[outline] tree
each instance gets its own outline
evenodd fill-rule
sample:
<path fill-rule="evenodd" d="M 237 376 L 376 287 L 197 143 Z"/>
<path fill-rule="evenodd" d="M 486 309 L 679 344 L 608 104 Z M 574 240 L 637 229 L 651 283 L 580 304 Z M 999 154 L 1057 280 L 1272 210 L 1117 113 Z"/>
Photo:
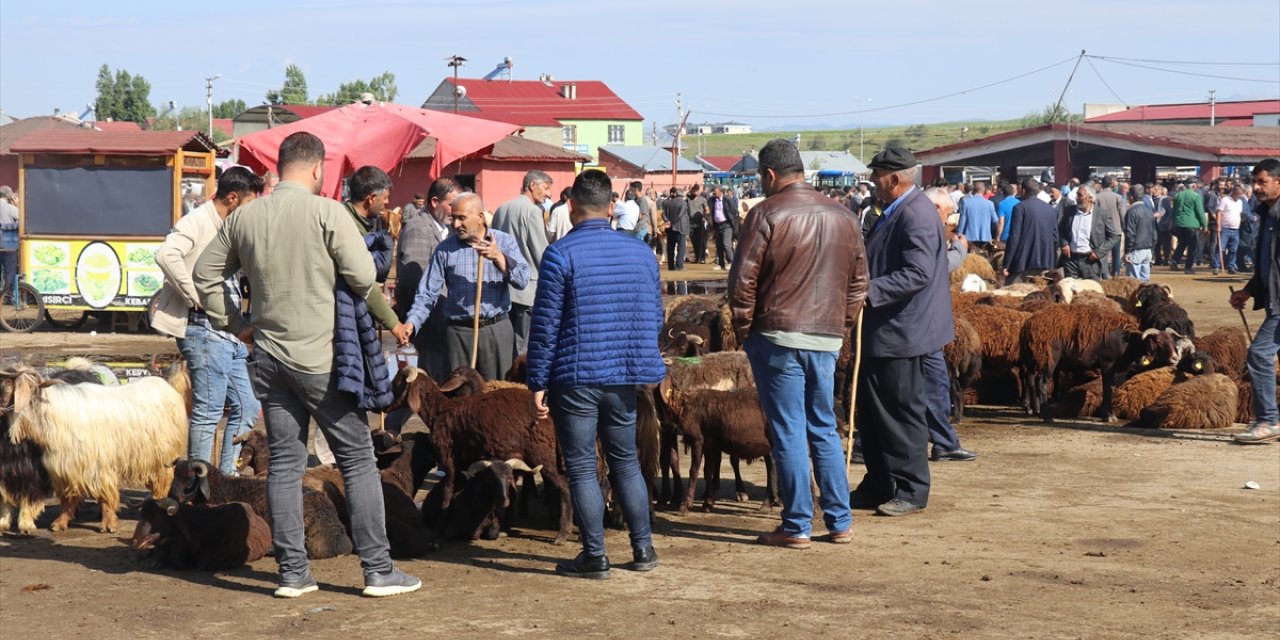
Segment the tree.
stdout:
<path fill-rule="evenodd" d="M 823 149 L 825 143 L 825 139 L 823 135 L 819 134 L 812 137 L 808 143 L 808 149 L 814 151 Z"/>
<path fill-rule="evenodd" d="M 151 84 L 142 75 L 134 76 L 122 68 L 113 74 L 109 66 L 104 64 L 100 68 L 96 84 L 98 94 L 95 104 L 95 112 L 97 120 L 131 121 L 141 123 L 156 114 L 150 102 L 149 96 Z"/>
<path fill-rule="evenodd" d="M 220 119 L 229 119 L 234 118 L 247 109 L 246 101 L 239 99 L 232 99 L 223 101 L 215 105 L 213 111 L 213 117 Z"/>
<path fill-rule="evenodd" d="M 918 142 L 924 138 L 928 133 L 928 128 L 923 124 L 908 126 L 904 131 L 904 134 L 909 138 L 911 138 Z"/>
<path fill-rule="evenodd" d="M 1065 107 L 1056 103 L 1048 105 L 1041 111 L 1033 111 L 1024 116 L 1022 120 L 1022 126 L 1025 128 L 1045 125 L 1048 124 L 1058 124 L 1071 122 L 1078 120 Z"/>
<path fill-rule="evenodd" d="M 318 104 L 337 105 L 345 105 L 359 101 L 364 93 L 369 93 L 373 95 L 375 101 L 382 102 L 393 102 L 398 94 L 394 74 L 388 71 L 367 81 L 360 79 L 341 84 L 336 92 L 319 96 L 316 101 Z"/>
<path fill-rule="evenodd" d="M 273 104 L 289 104 L 300 105 L 309 103 L 307 85 L 304 73 L 296 64 L 289 64 L 285 71 L 285 81 L 279 90 L 267 90 L 266 99 Z"/>
<path fill-rule="evenodd" d="M 192 106 L 185 106 L 175 114 L 155 118 L 151 125 L 151 130 L 175 130 L 208 132 L 208 114 L 204 107 Z M 213 138 L 216 143 L 220 143 L 230 138 L 227 133 L 218 128 L 213 129 Z"/>

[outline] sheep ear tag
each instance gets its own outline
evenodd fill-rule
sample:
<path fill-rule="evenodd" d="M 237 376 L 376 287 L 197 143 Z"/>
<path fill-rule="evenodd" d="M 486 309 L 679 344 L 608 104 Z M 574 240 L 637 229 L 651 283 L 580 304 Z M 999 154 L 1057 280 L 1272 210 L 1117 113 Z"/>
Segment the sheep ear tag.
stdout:
<path fill-rule="evenodd" d="M 1193 366 L 1194 369 L 1198 371 L 1203 370 L 1203 363 L 1201 362 L 1195 362 Z"/>

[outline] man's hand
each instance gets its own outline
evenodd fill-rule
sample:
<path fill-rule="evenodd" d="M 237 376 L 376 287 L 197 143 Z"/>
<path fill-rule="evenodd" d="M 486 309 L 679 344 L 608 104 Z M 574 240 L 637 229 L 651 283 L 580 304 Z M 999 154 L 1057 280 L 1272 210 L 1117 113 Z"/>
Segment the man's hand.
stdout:
<path fill-rule="evenodd" d="M 969 245 L 966 237 L 962 234 L 956 234 L 952 244 L 958 244 L 962 251 L 967 254 Z"/>
<path fill-rule="evenodd" d="M 1100 260 L 1099 259 L 1095 252 L 1091 251 L 1089 254 L 1088 259 L 1089 262 L 1097 262 Z"/>
<path fill-rule="evenodd" d="M 1229 301 L 1232 307 L 1238 310 L 1243 310 L 1245 303 L 1253 296 L 1248 290 L 1242 289 L 1231 294 Z"/>
<path fill-rule="evenodd" d="M 251 352 L 254 347 L 254 335 L 255 327 L 251 324 L 245 324 L 237 334 L 237 337 Z"/>
<path fill-rule="evenodd" d="M 1006 278 L 1008 278 L 1010 274 L 1009 270 L 1007 268 L 1002 270 L 1002 275 Z"/>
<path fill-rule="evenodd" d="M 1071 258 L 1071 251 L 1069 245 L 1063 245 L 1061 248 L 1062 255 L 1066 258 Z"/>
<path fill-rule="evenodd" d="M 545 397 L 545 390 L 534 392 L 531 401 L 531 407 L 535 416 L 539 419 L 546 419 L 549 415 L 549 409 L 546 404 Z"/>
<path fill-rule="evenodd" d="M 406 322 L 398 325 L 391 330 L 391 332 L 397 341 L 398 345 L 403 346 L 408 345 L 414 330 L 413 324 Z"/>
<path fill-rule="evenodd" d="M 481 256 L 494 261 L 499 270 L 503 273 L 507 273 L 507 267 L 506 258 L 497 245 L 489 236 L 484 239 L 472 245 Z"/>

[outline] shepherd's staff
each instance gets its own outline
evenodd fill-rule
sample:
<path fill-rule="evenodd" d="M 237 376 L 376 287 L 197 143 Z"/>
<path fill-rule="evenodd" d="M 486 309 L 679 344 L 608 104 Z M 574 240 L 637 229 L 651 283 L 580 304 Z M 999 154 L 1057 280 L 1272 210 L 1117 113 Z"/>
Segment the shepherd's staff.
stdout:
<path fill-rule="evenodd" d="M 1248 336 L 1252 336 L 1253 335 L 1249 327 L 1246 316 L 1242 308 L 1237 309 Z M 1234 295 L 1236 291 L 1235 292 L 1234 286 L 1229 286 L 1229 292 Z"/>
<path fill-rule="evenodd" d="M 475 369 L 478 357 L 478 347 L 480 334 L 481 312 L 481 301 L 483 285 L 483 280 L 485 257 L 477 250 L 478 261 L 476 283 L 474 315 L 473 328 L 473 342 L 470 363 L 470 368 Z"/>
<path fill-rule="evenodd" d="M 850 440 L 846 455 L 846 470 L 851 464 L 855 433 L 854 418 L 862 349 L 862 338 L 861 331 L 863 323 L 863 310 L 860 309 L 854 330 L 854 364 L 849 396 L 849 414 L 848 421 L 850 433 Z"/>

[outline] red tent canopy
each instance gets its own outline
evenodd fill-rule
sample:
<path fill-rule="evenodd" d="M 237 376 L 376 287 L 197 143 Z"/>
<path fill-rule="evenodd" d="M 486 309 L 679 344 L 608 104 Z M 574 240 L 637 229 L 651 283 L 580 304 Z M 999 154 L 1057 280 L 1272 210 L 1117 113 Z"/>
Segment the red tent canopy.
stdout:
<path fill-rule="evenodd" d="M 438 177 L 444 165 L 488 147 L 521 128 L 516 125 L 393 104 L 353 104 L 285 125 L 246 135 L 239 139 L 240 162 L 260 172 L 276 168 L 280 143 L 288 136 L 299 131 L 311 132 L 325 143 L 325 178 L 321 193 L 327 197 L 339 197 L 342 178 L 361 166 L 372 165 L 389 171 L 396 166 L 426 137 L 433 137 L 437 143 L 431 173 Z"/>

